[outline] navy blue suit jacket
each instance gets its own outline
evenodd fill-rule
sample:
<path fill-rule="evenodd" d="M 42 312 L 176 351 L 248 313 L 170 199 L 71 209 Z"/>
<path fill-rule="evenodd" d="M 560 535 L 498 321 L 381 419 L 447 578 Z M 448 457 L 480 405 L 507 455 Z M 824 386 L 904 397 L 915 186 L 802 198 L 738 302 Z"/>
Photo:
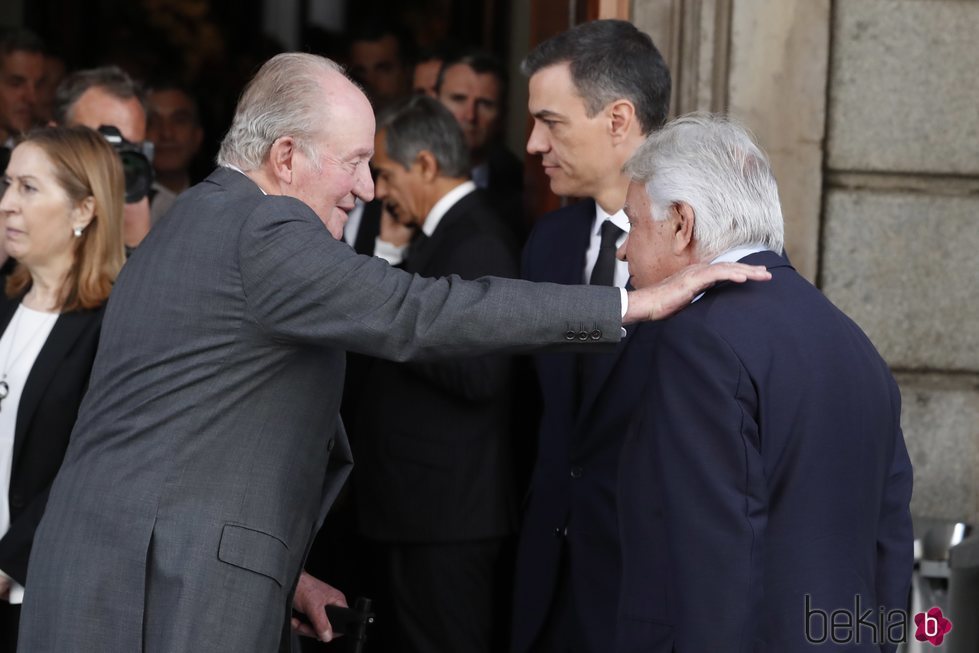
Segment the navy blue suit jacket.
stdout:
<path fill-rule="evenodd" d="M 831 644 L 812 649 L 805 636 L 818 640 L 827 634 L 822 616 L 805 617 L 810 610 L 854 609 L 855 600 L 876 619 L 879 606 L 906 610 L 912 569 L 912 529 L 909 508 L 912 472 L 900 426 L 900 394 L 887 366 L 861 330 L 777 254 L 761 251 L 742 260 L 767 266 L 774 273 L 771 282 L 721 285 L 661 325 L 649 361 L 652 371 L 643 399 L 644 413 L 623 447 L 620 481 L 623 582 L 619 615 L 618 651 L 653 653 L 789 653 L 806 650 L 840 650 Z M 847 651 L 894 650 L 871 642 L 875 633 L 861 626 L 862 645 L 843 646 Z"/>
<path fill-rule="evenodd" d="M 575 640 L 575 650 L 605 653 L 613 643 L 620 568 L 616 499 L 618 455 L 646 378 L 654 325 L 629 326 L 626 337 L 608 354 L 541 353 L 534 357 L 543 399 L 538 452 L 519 538 L 515 586 L 512 649 L 519 653 L 530 651 L 553 604 L 563 555 L 567 555 L 568 577 L 564 579 L 582 640 Z M 540 217 L 530 236 L 523 253 L 523 278 L 574 285 L 583 283 L 585 257 L 595 214 L 595 203 L 588 199 Z M 579 393 L 576 382 L 578 365 L 582 365 L 584 382 Z"/>

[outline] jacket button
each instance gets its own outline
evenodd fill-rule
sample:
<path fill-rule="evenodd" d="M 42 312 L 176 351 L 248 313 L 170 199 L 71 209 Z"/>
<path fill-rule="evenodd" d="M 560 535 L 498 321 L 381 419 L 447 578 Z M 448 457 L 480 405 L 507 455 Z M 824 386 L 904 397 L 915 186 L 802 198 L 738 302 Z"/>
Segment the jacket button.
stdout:
<path fill-rule="evenodd" d="M 584 331 L 582 331 L 578 333 L 578 339 L 581 341 L 585 341 L 587 340 L 589 336 L 588 332 Z"/>
<path fill-rule="evenodd" d="M 574 340 L 576 336 L 576 332 L 568 330 L 565 334 L 566 341 L 567 340 Z"/>
<path fill-rule="evenodd" d="M 24 499 L 22 494 L 18 493 L 10 494 L 9 503 L 10 507 L 15 508 L 22 508 L 24 505 Z"/>
<path fill-rule="evenodd" d="M 583 473 L 583 469 L 578 466 L 573 466 L 570 471 L 571 478 L 576 479 L 581 477 Z"/>
<path fill-rule="evenodd" d="M 602 331 L 597 329 L 591 332 L 590 336 L 592 340 L 597 340 L 601 339 L 602 335 Z"/>
<path fill-rule="evenodd" d="M 331 437 L 328 441 L 327 446 L 327 451 L 331 453 L 334 448 L 335 444 L 335 438 Z"/>

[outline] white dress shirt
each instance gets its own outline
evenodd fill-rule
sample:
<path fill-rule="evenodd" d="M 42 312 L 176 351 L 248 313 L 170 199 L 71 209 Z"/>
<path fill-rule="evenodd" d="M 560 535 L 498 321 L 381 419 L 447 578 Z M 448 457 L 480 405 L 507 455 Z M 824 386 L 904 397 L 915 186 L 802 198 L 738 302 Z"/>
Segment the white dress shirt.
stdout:
<path fill-rule="evenodd" d="M 761 244 L 753 243 L 736 247 L 728 250 L 717 256 L 710 261 L 712 265 L 717 263 L 726 262 L 738 262 L 743 258 L 754 253 L 767 250 L 768 248 Z M 692 303 L 697 301 L 706 293 L 700 293 L 690 302 Z"/>
<path fill-rule="evenodd" d="M 24 386 L 36 359 L 60 314 L 37 311 L 20 304 L 0 338 L 0 376 L 8 387 L 8 394 L 0 403 L 0 494 L 0 537 L 6 534 L 10 526 L 10 516 L 8 499 L 12 468 L 12 460 L 18 409 Z M 12 580 L 8 601 L 13 604 L 22 604 L 24 588 Z M 7 577 L 0 569 L 0 575 Z"/>
<path fill-rule="evenodd" d="M 473 181 L 467 181 L 452 189 L 435 203 L 427 215 L 421 227 L 423 233 L 430 237 L 446 214 L 454 205 L 477 189 Z M 382 258 L 392 265 L 398 265 L 404 260 L 404 256 L 408 246 L 397 246 L 382 240 L 378 237 L 375 243 L 375 256 Z"/>

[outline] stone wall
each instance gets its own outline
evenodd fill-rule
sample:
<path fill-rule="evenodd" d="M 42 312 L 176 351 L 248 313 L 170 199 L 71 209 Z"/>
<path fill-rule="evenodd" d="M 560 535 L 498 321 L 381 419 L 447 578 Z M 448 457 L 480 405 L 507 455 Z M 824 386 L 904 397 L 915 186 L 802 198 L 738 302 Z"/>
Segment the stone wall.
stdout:
<path fill-rule="evenodd" d="M 979 83 L 979 2 L 964 0 L 836 0 L 833 10 L 826 153 L 827 180 L 824 205 L 820 284 L 827 295 L 865 329 L 890 365 L 897 371 L 904 404 L 902 422 L 917 476 L 912 508 L 915 514 L 979 522 Z"/>
<path fill-rule="evenodd" d="M 700 109 L 727 111 L 751 128 L 771 157 L 780 188 L 786 220 L 787 249 L 796 266 L 863 327 L 896 373 L 904 397 L 903 427 L 917 475 L 912 507 L 914 514 L 979 522 L 979 85 L 979 0 L 633 0 L 632 20 L 651 35 L 666 55 L 676 78 L 674 108 L 677 114 Z"/>

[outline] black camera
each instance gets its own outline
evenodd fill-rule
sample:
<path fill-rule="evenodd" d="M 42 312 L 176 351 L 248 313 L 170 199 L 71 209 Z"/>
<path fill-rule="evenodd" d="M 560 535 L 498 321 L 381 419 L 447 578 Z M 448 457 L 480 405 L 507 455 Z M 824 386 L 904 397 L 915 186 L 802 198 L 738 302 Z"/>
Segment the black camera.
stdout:
<path fill-rule="evenodd" d="M 142 143 L 134 143 L 125 139 L 116 127 L 103 125 L 98 130 L 111 145 L 118 154 L 121 160 L 125 177 L 125 203 L 132 203 L 138 202 L 149 195 L 154 179 L 154 173 L 152 165 L 153 151 L 153 144 L 147 140 Z"/>

